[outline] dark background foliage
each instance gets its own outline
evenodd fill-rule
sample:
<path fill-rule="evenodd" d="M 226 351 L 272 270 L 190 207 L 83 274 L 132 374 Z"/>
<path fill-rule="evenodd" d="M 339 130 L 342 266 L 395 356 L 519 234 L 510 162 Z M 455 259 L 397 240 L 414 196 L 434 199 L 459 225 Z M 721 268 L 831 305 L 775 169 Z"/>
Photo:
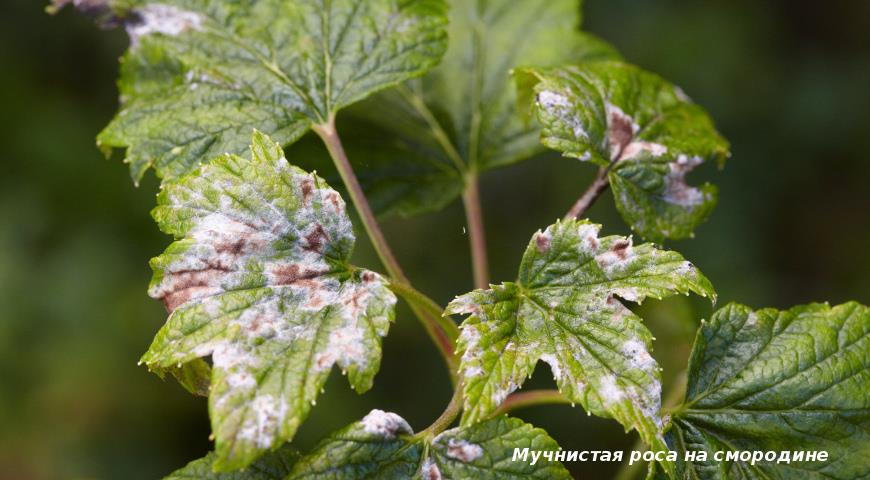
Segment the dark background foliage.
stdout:
<path fill-rule="evenodd" d="M 209 451 L 207 405 L 170 381 L 163 382 L 135 363 L 164 319 L 162 307 L 144 294 L 150 274 L 146 261 L 169 243 L 148 217 L 157 185 L 152 176 L 136 190 L 120 160 L 104 160 L 92 140 L 116 109 L 117 58 L 127 44 L 123 32 L 100 32 L 84 17 L 68 10 L 53 18 L 44 14 L 42 0 L 4 0 L 0 6 L 0 382 L 0 478 L 21 480 L 68 478 L 154 479 Z M 739 301 L 750 305 L 783 307 L 822 299 L 837 303 L 851 298 L 870 304 L 870 161 L 870 3 L 865 1 L 757 0 L 587 0 L 585 27 L 616 44 L 628 59 L 673 81 L 709 110 L 733 145 L 733 158 L 722 173 L 710 167 L 694 175 L 697 181 L 709 177 L 721 186 L 721 201 L 711 221 L 698 230 L 696 239 L 669 244 L 700 266 L 717 287 L 722 302 Z M 337 373 L 297 438 L 301 448 L 377 406 L 401 413 L 419 430 L 437 416 L 449 397 L 449 385 L 438 356 L 415 321 L 404 309 L 385 345 L 385 364 L 371 393 L 357 397 Z M 591 166 L 549 157 L 487 175 L 482 185 L 495 281 L 512 279 L 521 253 L 532 232 L 560 217 L 592 177 Z M 461 208 L 455 207 L 414 220 L 389 219 L 386 232 L 414 281 L 443 303 L 471 287 Z M 666 389 L 685 363 L 696 322 L 711 313 L 711 307 L 696 299 L 680 298 L 641 306 L 658 340 L 656 354 L 666 368 Z M 522 411 L 521 416 L 549 430 L 565 449 L 627 449 L 635 441 L 613 422 L 588 417 L 580 410 L 562 406 Z M 606 195 L 589 214 L 610 233 L 628 233 Z M 577 474 L 608 475 L 615 465 L 573 464 Z M 377 268 L 369 247 L 361 240 L 357 261 Z M 540 369 L 529 386 L 552 386 L 548 371 Z"/>

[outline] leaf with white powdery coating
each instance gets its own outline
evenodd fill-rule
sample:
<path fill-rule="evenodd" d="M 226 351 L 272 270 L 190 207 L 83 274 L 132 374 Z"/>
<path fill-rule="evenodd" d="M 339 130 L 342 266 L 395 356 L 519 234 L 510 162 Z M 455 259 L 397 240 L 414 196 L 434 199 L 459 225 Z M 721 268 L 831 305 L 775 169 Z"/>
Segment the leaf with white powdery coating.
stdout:
<path fill-rule="evenodd" d="M 326 123 L 340 110 L 375 92 L 424 73 L 440 60 L 446 48 L 446 5 L 443 0 L 299 0 L 230 1 L 226 0 L 134 0 L 113 6 L 131 38 L 131 48 L 123 57 L 120 82 L 122 109 L 97 139 L 104 149 L 126 147 L 133 178 L 138 181 L 149 167 L 154 167 L 160 178 L 174 178 L 195 168 L 202 159 L 228 152 L 241 154 L 245 150 L 251 128 L 261 129 L 283 144 L 295 141 L 313 125 Z"/>
<path fill-rule="evenodd" d="M 377 95 L 351 108 L 339 120 L 339 131 L 356 132 L 356 136 L 344 135 L 345 147 L 363 186 L 377 213 L 411 215 L 440 209 L 460 196 L 469 172 L 478 173 L 527 159 L 545 150 L 538 141 L 538 127 L 518 116 L 516 94 L 509 73 L 512 68 L 523 66 L 551 66 L 603 58 L 619 58 L 614 49 L 599 39 L 579 31 L 581 4 L 580 0 L 452 0 L 450 4 L 449 47 L 441 63 L 423 77 Z"/>
<path fill-rule="evenodd" d="M 300 459 L 287 479 L 292 480 L 336 479 L 349 480 L 375 479 L 384 480 L 405 480 L 410 478 L 424 480 L 505 479 L 524 478 L 546 480 L 571 479 L 570 475 L 561 463 L 541 457 L 534 465 L 527 461 L 513 461 L 514 448 L 536 451 L 558 451 L 559 446 L 547 433 L 518 419 L 505 416 L 470 426 L 448 430 L 430 440 L 414 435 L 406 421 L 396 414 L 373 409 L 365 418 L 331 435 L 317 446 L 314 451 Z"/>
<path fill-rule="evenodd" d="M 617 236 L 598 238 L 600 226 L 584 221 L 569 220 L 557 223 L 534 235 L 523 257 L 517 282 L 508 282 L 458 297 L 447 307 L 447 314 L 470 314 L 462 325 L 457 351 L 461 354 L 460 375 L 463 380 L 465 408 L 463 426 L 486 419 L 532 372 L 539 359 L 548 363 L 563 395 L 595 415 L 615 418 L 627 428 L 636 428 L 644 440 L 655 450 L 665 450 L 660 412 L 661 390 L 659 367 L 650 354 L 652 336 L 641 320 L 618 299 L 639 302 L 649 297 L 656 298 L 692 292 L 715 299 L 715 294 L 708 280 L 689 262 L 677 253 L 658 249 L 650 244 L 633 245 L 631 239 Z"/>
<path fill-rule="evenodd" d="M 773 309 L 753 310 L 743 305 L 731 304 L 717 311 L 708 322 L 703 323 L 697 335 L 690 362 L 688 387 L 685 402 L 673 415 L 668 441 L 678 451 L 692 450 L 708 452 L 707 462 L 686 462 L 679 465 L 680 479 L 829 479 L 846 480 L 868 478 L 867 459 L 870 455 L 870 308 L 852 302 L 833 307 L 826 304 L 811 304 L 780 311 Z M 718 462 L 713 459 L 714 451 L 827 451 L 828 460 L 779 463 L 762 460 L 753 465 L 748 461 Z"/>
<path fill-rule="evenodd" d="M 212 452 L 200 459 L 191 462 L 187 465 L 164 478 L 164 480 L 284 480 L 291 470 L 300 455 L 290 447 L 284 446 L 276 451 L 268 453 L 245 469 L 232 472 L 214 472 L 213 465 L 216 455 Z"/>
<path fill-rule="evenodd" d="M 576 66 L 547 69 L 522 69 L 516 77 L 522 96 L 534 98 L 535 111 L 543 127 L 541 138 L 543 144 L 568 156 L 591 162 L 609 170 L 608 178 L 614 192 L 616 206 L 627 223 L 642 236 L 653 241 L 686 238 L 709 216 L 717 200 L 717 191 L 714 185 L 705 184 L 698 188 L 687 185 L 685 176 L 703 162 L 716 162 L 721 168 L 729 154 L 727 141 L 719 135 L 707 113 L 693 102 L 678 88 L 655 75 L 621 62 L 603 61 Z"/>
<path fill-rule="evenodd" d="M 380 275 L 348 265 L 355 238 L 342 198 L 319 178 L 287 163 L 279 146 L 263 134 L 255 132 L 251 159 L 226 154 L 175 182 L 166 183 L 153 214 L 161 229 L 179 239 L 151 263 L 155 273 L 148 294 L 163 301 L 171 315 L 142 359 L 151 369 L 162 373 L 211 354 L 213 364 L 209 404 L 216 449 L 215 468 L 222 470 L 245 467 L 262 453 L 291 439 L 313 404 L 335 363 L 345 372 L 352 387 L 361 392 L 370 388 L 381 359 L 380 337 L 384 337 L 393 318 L 396 299 Z"/>

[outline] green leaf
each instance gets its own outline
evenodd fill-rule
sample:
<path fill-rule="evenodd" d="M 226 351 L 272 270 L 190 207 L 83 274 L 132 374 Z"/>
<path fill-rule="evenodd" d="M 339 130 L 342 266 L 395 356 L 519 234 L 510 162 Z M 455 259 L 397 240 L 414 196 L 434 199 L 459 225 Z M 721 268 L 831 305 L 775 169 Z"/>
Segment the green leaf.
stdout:
<path fill-rule="evenodd" d="M 352 480 L 357 479 L 402 480 L 413 478 L 429 480 L 438 479 L 504 479 L 508 478 L 559 479 L 571 479 L 570 475 L 560 463 L 541 458 L 534 466 L 528 462 L 512 461 L 514 448 L 547 451 L 559 450 L 558 444 L 543 431 L 517 419 L 504 416 L 471 426 L 448 430 L 430 440 L 421 436 L 415 436 L 406 421 L 396 414 L 373 409 L 364 419 L 333 434 L 296 463 L 287 480 L 326 479 Z"/>
<path fill-rule="evenodd" d="M 213 467 L 216 457 L 214 451 L 202 458 L 191 462 L 183 468 L 178 470 L 163 479 L 166 480 L 284 480 L 291 470 L 299 455 L 296 451 L 285 445 L 276 451 L 268 453 L 245 469 L 233 472 L 219 473 L 214 472 Z"/>
<path fill-rule="evenodd" d="M 608 45 L 592 36 L 579 31 L 581 5 L 579 0 L 452 0 L 451 4 L 449 30 L 450 45 L 442 62 L 425 76 L 380 94 L 348 110 L 346 119 L 338 118 L 341 132 L 359 132 L 356 139 L 345 134 L 345 146 L 369 198 L 382 214 L 394 213 L 412 215 L 442 208 L 461 194 L 467 176 L 527 159 L 544 150 L 538 142 L 538 128 L 518 116 L 516 90 L 512 85 L 509 72 L 514 67 L 531 65 L 550 66 L 601 58 L 617 58 L 616 52 Z"/>
<path fill-rule="evenodd" d="M 250 159 L 227 154 L 164 187 L 153 214 L 161 229 L 179 239 L 151 263 L 155 273 L 148 294 L 163 301 L 171 315 L 142 359 L 151 369 L 163 372 L 210 355 L 213 363 L 209 404 L 217 454 L 215 467 L 224 470 L 246 466 L 264 451 L 290 440 L 314 403 L 335 363 L 347 374 L 351 386 L 361 393 L 370 388 L 381 358 L 380 338 L 385 336 L 393 318 L 396 299 L 380 275 L 348 265 L 355 238 L 341 197 L 319 178 L 287 163 L 279 146 L 263 134 L 255 132 Z"/>
<path fill-rule="evenodd" d="M 826 304 L 812 304 L 781 311 L 773 309 L 752 310 L 746 306 L 731 304 L 719 310 L 699 330 L 691 357 L 686 401 L 673 416 L 668 441 L 678 449 L 706 450 L 709 455 L 708 462 L 692 462 L 681 465 L 681 478 L 719 479 L 734 478 L 759 479 L 848 479 L 867 478 L 867 459 L 870 455 L 870 309 L 853 302 L 833 307 Z M 715 462 L 713 451 L 828 451 L 828 461 L 785 463 L 765 462 Z"/>
<path fill-rule="evenodd" d="M 716 202 L 717 189 L 708 183 L 698 188 L 686 184 L 686 175 L 703 162 L 717 162 L 721 168 L 728 155 L 728 143 L 717 132 L 709 116 L 679 89 L 655 75 L 621 62 L 604 61 L 587 63 L 581 66 L 546 69 L 523 69 L 518 75 L 518 85 L 528 97 L 530 88 L 534 87 L 536 114 L 543 127 L 541 138 L 543 144 L 568 156 L 609 168 L 609 179 L 619 211 L 632 228 L 646 238 L 656 241 L 689 237 L 711 212 Z"/>
<path fill-rule="evenodd" d="M 174 178 L 195 168 L 203 158 L 211 158 L 225 152 L 243 153 L 252 127 L 261 129 L 283 144 L 296 140 L 313 125 L 328 123 L 336 112 L 378 91 L 421 74 L 438 62 L 446 49 L 446 6 L 443 0 L 299 0 L 230 1 L 226 0 L 135 0 L 121 12 L 132 46 L 123 58 L 120 83 L 122 110 L 97 138 L 103 148 L 126 147 L 133 178 L 138 181 L 149 167 L 153 167 L 161 178 Z"/>
<path fill-rule="evenodd" d="M 458 297 L 447 307 L 447 313 L 470 314 L 461 327 L 458 350 L 461 355 L 460 372 L 464 387 L 465 409 L 463 424 L 467 425 L 484 419 L 532 373 L 539 359 L 549 364 L 561 392 L 571 401 L 580 403 L 590 413 L 616 419 L 627 428 L 636 428 L 644 440 L 657 450 L 665 449 L 660 412 L 661 392 L 659 367 L 650 354 L 652 336 L 640 319 L 618 299 L 636 302 L 690 291 L 713 298 L 715 294 L 708 280 L 680 255 L 674 252 L 660 250 L 649 244 L 633 245 L 631 239 L 617 236 L 598 238 L 600 226 L 584 221 L 571 220 L 557 223 L 534 235 L 523 257 L 517 282 L 508 282 Z"/>

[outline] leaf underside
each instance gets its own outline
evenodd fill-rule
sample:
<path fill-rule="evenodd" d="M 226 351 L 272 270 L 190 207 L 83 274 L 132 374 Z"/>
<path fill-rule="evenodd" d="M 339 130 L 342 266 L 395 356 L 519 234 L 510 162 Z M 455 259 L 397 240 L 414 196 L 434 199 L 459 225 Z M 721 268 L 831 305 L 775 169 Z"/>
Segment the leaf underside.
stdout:
<path fill-rule="evenodd" d="M 335 113 L 377 91 L 418 76 L 438 62 L 446 49 L 446 5 L 443 0 L 335 0 L 328 2 L 317 0 L 268 0 L 233 2 L 222 0 L 134 0 L 122 8 L 116 7 L 131 38 L 131 47 L 122 59 L 120 86 L 122 109 L 97 139 L 104 149 L 127 148 L 126 161 L 136 182 L 152 166 L 160 178 L 174 178 L 195 169 L 200 162 L 226 152 L 241 154 L 246 150 L 252 128 L 261 129 L 283 145 L 296 140 L 313 125 L 328 123 Z"/>
<path fill-rule="evenodd" d="M 704 162 L 715 162 L 721 167 L 728 155 L 728 144 L 717 132 L 709 116 L 677 87 L 639 68 L 618 61 L 599 61 L 576 66 L 547 69 L 522 69 L 516 77 L 522 96 L 534 98 L 535 111 L 542 126 L 541 143 L 569 157 L 576 158 L 610 169 L 608 176 L 618 210 L 631 228 L 647 239 L 659 241 L 689 237 L 710 214 L 717 200 L 717 189 L 707 182 L 699 188 L 687 184 L 686 175 Z"/>
<path fill-rule="evenodd" d="M 396 414 L 375 410 L 361 421 L 353 424 L 333 434 L 318 445 L 313 452 L 301 458 L 295 465 L 287 480 L 337 479 L 348 480 L 365 479 L 394 480 L 419 479 L 425 480 L 446 479 L 503 479 L 524 478 L 545 480 L 570 479 L 570 475 L 560 463 L 542 458 L 533 466 L 530 462 L 512 461 L 514 448 L 556 452 L 560 447 L 543 431 L 517 419 L 504 416 L 471 426 L 444 431 L 430 442 L 414 436 L 408 424 Z"/>
<path fill-rule="evenodd" d="M 156 372 L 172 371 L 210 355 L 212 360 L 209 405 L 216 446 L 215 467 L 222 470 L 244 467 L 264 452 L 290 440 L 308 413 L 334 365 L 347 373 L 350 384 L 360 393 L 370 388 L 380 363 L 381 343 L 393 318 L 396 299 L 380 275 L 348 265 L 355 240 L 342 198 L 319 178 L 287 163 L 279 146 L 263 134 L 255 132 L 250 159 L 228 154 L 175 181 L 166 183 L 153 214 L 161 229 L 178 239 L 150 263 L 155 272 L 148 294 L 162 300 L 171 314 L 142 360 Z"/>
<path fill-rule="evenodd" d="M 479 173 L 530 158 L 544 151 L 538 140 L 538 128 L 518 114 L 516 92 L 508 74 L 512 68 L 523 66 L 551 66 L 603 58 L 619 58 L 614 49 L 597 38 L 579 31 L 581 4 L 580 0 L 452 0 L 449 28 L 450 45 L 442 61 L 425 76 L 381 93 L 347 110 L 339 125 L 350 158 L 365 190 L 377 213 L 408 216 L 441 209 L 459 196 L 470 172 Z"/>
<path fill-rule="evenodd" d="M 668 436 L 669 443 L 680 452 L 690 449 L 708 451 L 708 461 L 679 464 L 680 479 L 869 479 L 867 459 L 870 453 L 870 308 L 853 302 L 833 307 L 823 304 L 812 304 L 781 311 L 766 309 L 754 311 L 746 306 L 731 304 L 719 310 L 699 330 L 691 358 L 686 402 L 674 416 Z M 827 461 L 781 463 L 761 461 L 752 466 L 749 462 L 717 462 L 712 459 L 715 451 L 828 451 Z"/>
<path fill-rule="evenodd" d="M 458 350 L 461 355 L 460 374 L 463 381 L 465 406 L 463 425 L 472 424 L 485 418 L 532 373 L 539 359 L 549 364 L 561 392 L 571 401 L 580 403 L 587 411 L 596 415 L 615 418 L 627 428 L 636 428 L 644 440 L 656 450 L 665 450 L 660 412 L 661 390 L 659 367 L 650 354 L 652 336 L 640 319 L 619 300 L 638 301 L 692 292 L 713 298 L 715 294 L 708 280 L 690 263 L 677 253 L 658 249 L 649 244 L 633 245 L 631 239 L 617 236 L 598 238 L 600 226 L 584 221 L 571 220 L 554 224 L 533 237 L 522 259 L 518 280 L 460 296 L 448 306 L 447 313 L 470 314 L 461 327 Z"/>

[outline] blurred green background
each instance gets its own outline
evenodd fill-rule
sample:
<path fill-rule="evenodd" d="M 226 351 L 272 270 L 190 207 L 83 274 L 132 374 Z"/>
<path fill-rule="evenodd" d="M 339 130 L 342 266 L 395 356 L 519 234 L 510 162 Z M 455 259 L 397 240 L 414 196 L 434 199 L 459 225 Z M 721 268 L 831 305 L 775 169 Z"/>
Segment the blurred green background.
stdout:
<path fill-rule="evenodd" d="M 0 479 L 154 479 L 209 451 L 206 401 L 191 397 L 172 381 L 163 382 L 135 363 L 164 319 L 163 307 L 147 297 L 148 260 L 169 243 L 148 218 L 157 184 L 152 176 L 137 190 L 120 160 L 105 160 L 95 147 L 94 137 L 116 109 L 117 58 L 127 44 L 123 32 L 102 32 L 72 10 L 51 18 L 43 13 L 44 0 L 3 0 L 0 4 L 0 394 Z M 733 146 L 733 158 L 722 173 L 711 167 L 694 174 L 695 180 L 712 179 L 721 187 L 721 202 L 711 221 L 698 230 L 697 239 L 669 244 L 697 264 L 715 282 L 721 301 L 780 307 L 817 300 L 870 302 L 870 72 L 870 2 L 790 0 L 587 0 L 584 27 L 618 45 L 626 58 L 677 83 L 698 102 L 707 107 Z M 336 373 L 296 442 L 305 449 L 323 435 L 378 407 L 401 413 L 418 430 L 439 415 L 450 394 L 442 363 L 415 320 L 403 310 L 385 345 L 385 363 L 372 391 L 358 397 Z M 532 232 L 561 216 L 592 177 L 592 167 L 564 159 L 547 157 L 485 176 L 482 187 L 495 281 L 512 279 L 521 253 Z M 411 220 L 389 219 L 386 232 L 416 284 L 442 302 L 471 288 L 462 210 L 456 205 L 443 212 Z M 695 298 L 646 303 L 642 309 L 658 339 L 656 355 L 666 367 L 666 389 L 685 362 L 695 326 L 712 308 Z M 613 422 L 588 417 L 580 410 L 563 406 L 524 410 L 519 415 L 550 431 L 565 449 L 627 449 L 635 441 Z M 610 233 L 628 233 L 606 195 L 589 214 Z M 607 478 L 615 465 L 574 464 L 570 467 L 583 478 Z M 358 263 L 378 268 L 364 240 L 357 251 Z M 528 387 L 553 385 L 549 373 L 540 369 Z"/>

